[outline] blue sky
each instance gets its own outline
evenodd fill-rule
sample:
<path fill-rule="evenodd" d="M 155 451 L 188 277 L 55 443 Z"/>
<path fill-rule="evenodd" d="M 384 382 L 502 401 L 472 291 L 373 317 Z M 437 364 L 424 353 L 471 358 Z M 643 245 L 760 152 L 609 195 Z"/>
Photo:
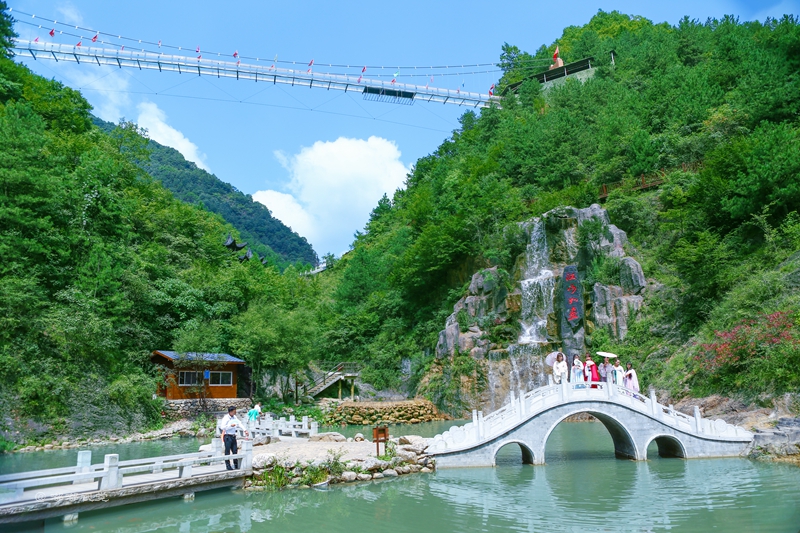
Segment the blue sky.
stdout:
<path fill-rule="evenodd" d="M 103 119 L 114 121 L 124 117 L 148 128 L 153 139 L 179 149 L 186 157 L 269 206 L 273 214 L 310 240 L 319 254 L 346 252 L 354 232 L 362 228 L 379 197 L 401 187 L 407 171 L 418 158 L 431 153 L 457 126 L 463 108 L 438 104 L 397 105 L 365 101 L 351 94 L 191 76 L 122 70 L 106 67 L 25 60 L 35 72 L 80 90 Z M 115 1 L 8 0 L 12 9 L 105 32 L 174 45 L 260 57 L 305 62 L 386 66 L 382 72 L 391 74 L 399 66 L 455 65 L 497 62 L 504 41 L 531 52 L 554 41 L 566 26 L 584 24 L 600 9 L 642 15 L 656 22 L 675 23 L 685 15 L 702 20 L 733 13 L 744 21 L 800 13 L 800 0 L 543 1 L 379 2 L 300 2 Z M 436 76 L 434 85 L 454 89 L 463 83 L 466 91 L 485 92 L 500 74 L 492 72 L 466 76 Z M 47 23 L 42 29 L 18 23 L 20 37 L 49 39 Z M 412 69 L 402 69 L 399 81 L 411 81 Z M 11 12 L 18 19 L 33 22 L 29 16 Z M 67 43 L 73 39 L 63 37 L 55 41 Z"/>

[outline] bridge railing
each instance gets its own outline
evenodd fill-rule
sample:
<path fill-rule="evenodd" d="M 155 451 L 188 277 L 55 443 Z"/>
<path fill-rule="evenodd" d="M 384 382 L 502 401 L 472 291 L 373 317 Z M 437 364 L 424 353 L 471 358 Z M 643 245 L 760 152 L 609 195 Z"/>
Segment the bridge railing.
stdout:
<path fill-rule="evenodd" d="M 223 455 L 217 441 L 213 451 L 119 461 L 119 454 L 106 454 L 103 463 L 91 465 L 91 451 L 79 451 L 76 466 L 16 473 L 0 476 L 0 505 L 11 504 L 24 501 L 52 498 L 65 499 L 74 494 L 119 489 L 123 487 L 124 477 L 139 474 L 157 474 L 169 470 L 177 470 L 175 478 L 158 479 L 158 481 L 192 478 L 195 474 L 192 467 L 218 464 L 235 459 L 240 461 L 242 473 L 250 473 L 252 462 L 252 441 L 244 441 L 241 454 Z M 35 493 L 30 489 L 41 489 Z M 198 475 L 208 474 L 202 472 Z"/>
<path fill-rule="evenodd" d="M 694 417 L 676 411 L 672 405 L 666 406 L 659 404 L 654 391 L 650 391 L 649 397 L 620 385 L 606 382 L 565 382 L 559 385 L 550 384 L 518 395 L 511 390 L 508 403 L 485 417 L 482 411 L 473 410 L 473 422 L 452 428 L 434 438 L 428 448 L 429 453 L 438 453 L 469 448 L 490 440 L 510 430 L 548 408 L 577 401 L 595 401 L 612 402 L 632 409 L 681 431 L 715 437 L 745 440 L 753 436 L 743 429 L 720 420 L 710 420 L 702 418 L 699 408 L 695 407 Z"/>

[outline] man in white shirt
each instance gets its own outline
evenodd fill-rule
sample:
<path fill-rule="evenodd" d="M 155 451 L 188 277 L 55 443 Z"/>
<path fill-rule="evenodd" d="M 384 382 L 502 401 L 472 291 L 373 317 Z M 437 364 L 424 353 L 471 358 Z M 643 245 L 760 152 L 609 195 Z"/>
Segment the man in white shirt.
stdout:
<path fill-rule="evenodd" d="M 249 435 L 248 431 L 236 416 L 236 407 L 232 406 L 228 408 L 228 414 L 224 416 L 220 422 L 219 426 L 221 430 L 221 436 L 226 456 L 232 454 L 238 454 L 238 447 L 236 437 L 237 428 L 243 430 L 245 435 Z M 225 461 L 227 470 L 239 469 L 239 463 L 238 459 L 233 459 L 234 466 L 232 468 L 229 460 Z"/>

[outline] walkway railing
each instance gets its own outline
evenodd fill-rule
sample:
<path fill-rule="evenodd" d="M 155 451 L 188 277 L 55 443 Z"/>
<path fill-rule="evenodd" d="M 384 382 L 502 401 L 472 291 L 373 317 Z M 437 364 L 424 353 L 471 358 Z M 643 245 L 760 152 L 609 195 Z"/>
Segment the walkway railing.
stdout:
<path fill-rule="evenodd" d="M 318 422 L 307 416 L 303 416 L 299 421 L 293 414 L 289 416 L 288 421 L 285 416 L 275 420 L 269 413 L 260 417 L 254 422 L 248 421 L 244 424 L 251 436 L 255 441 L 267 437 L 273 437 L 288 436 L 297 437 L 300 435 L 305 435 L 309 437 L 318 433 Z M 219 426 L 221 419 L 217 419 L 216 437 L 220 436 L 221 430 Z M 245 437 L 243 430 L 238 430 L 237 435 L 241 438 Z M 219 442 L 218 438 L 214 440 Z"/>
<path fill-rule="evenodd" d="M 608 402 L 624 406 L 681 431 L 709 437 L 744 441 L 753 438 L 750 433 L 721 419 L 713 420 L 703 418 L 697 406 L 692 417 L 675 410 L 672 405 L 666 406 L 659 404 L 653 390 L 648 397 L 619 385 L 603 382 L 565 382 L 559 385 L 551 384 L 517 395 L 512 391 L 508 403 L 485 417 L 482 411 L 473 410 L 472 422 L 452 428 L 434 438 L 428 448 L 429 453 L 441 453 L 469 449 L 490 441 L 527 421 L 542 412 L 557 406 L 572 403 L 590 401 Z"/>
<path fill-rule="evenodd" d="M 240 463 L 242 476 L 250 474 L 252 462 L 252 441 L 243 440 L 242 453 L 224 456 L 218 439 L 214 439 L 214 445 L 212 452 L 202 452 L 119 461 L 119 454 L 106 454 L 103 463 L 91 464 L 92 451 L 79 451 L 76 466 L 0 475 L 0 506 L 27 501 L 54 498 L 65 499 L 72 495 L 108 491 L 128 486 L 179 479 L 185 479 L 226 472 L 223 461 L 237 459 Z M 172 470 L 176 471 L 174 475 L 164 473 Z M 215 467 L 219 468 L 199 468 L 195 467 Z"/>

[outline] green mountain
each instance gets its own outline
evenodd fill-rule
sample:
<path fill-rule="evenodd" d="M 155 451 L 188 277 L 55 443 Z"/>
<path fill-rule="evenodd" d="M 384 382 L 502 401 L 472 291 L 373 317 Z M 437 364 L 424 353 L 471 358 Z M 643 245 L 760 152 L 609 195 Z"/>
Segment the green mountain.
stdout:
<path fill-rule="evenodd" d="M 202 205 L 205 209 L 218 214 L 240 231 L 242 242 L 247 242 L 253 251 L 283 265 L 296 262 L 318 265 L 319 258 L 307 240 L 273 217 L 268 208 L 232 186 L 188 161 L 176 150 L 151 140 L 149 144 L 150 156 L 143 166 L 147 173 L 158 180 L 180 200 L 195 205 Z M 106 132 L 113 131 L 115 125 L 93 116 L 92 122 Z"/>

